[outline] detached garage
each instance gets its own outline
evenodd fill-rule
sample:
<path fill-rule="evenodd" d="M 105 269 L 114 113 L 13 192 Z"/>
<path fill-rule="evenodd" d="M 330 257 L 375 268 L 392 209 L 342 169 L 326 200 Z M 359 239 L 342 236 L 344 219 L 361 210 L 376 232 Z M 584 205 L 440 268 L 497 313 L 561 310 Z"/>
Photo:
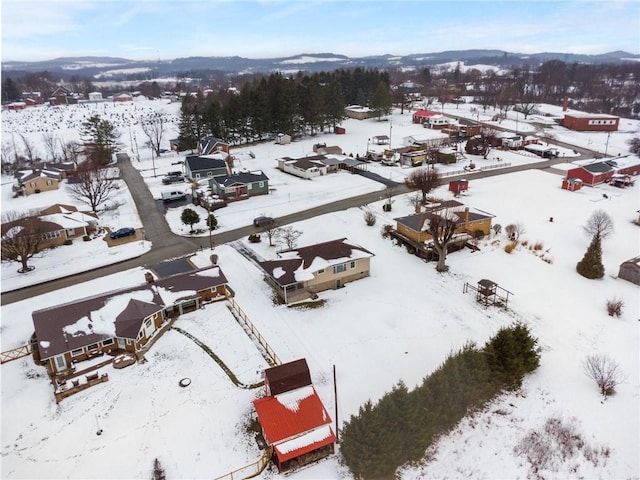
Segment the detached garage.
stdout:
<path fill-rule="evenodd" d="M 565 114 L 562 124 L 565 128 L 577 131 L 617 131 L 620 118 L 615 116 L 606 114 L 571 113 L 573 114 Z"/>

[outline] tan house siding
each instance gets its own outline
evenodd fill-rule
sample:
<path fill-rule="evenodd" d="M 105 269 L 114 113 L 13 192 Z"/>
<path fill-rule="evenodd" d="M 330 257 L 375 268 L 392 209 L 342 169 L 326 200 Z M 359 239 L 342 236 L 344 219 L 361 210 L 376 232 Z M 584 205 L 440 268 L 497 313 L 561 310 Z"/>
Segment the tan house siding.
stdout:
<path fill-rule="evenodd" d="M 26 195 L 35 194 L 37 189 L 41 192 L 56 190 L 59 188 L 59 180 L 52 178 L 46 178 L 43 177 L 39 178 L 35 178 L 27 181 L 22 185 L 24 186 Z"/>
<path fill-rule="evenodd" d="M 318 272 L 314 273 L 314 279 L 304 283 L 305 288 L 315 292 L 336 288 L 338 279 L 343 284 L 369 276 L 370 268 L 370 258 L 364 258 L 362 259 L 352 260 L 340 265 L 345 265 L 345 270 L 340 272 L 334 273 L 334 269 L 337 265 L 326 268 L 322 273 Z M 354 267 L 351 266 L 353 261 Z"/>

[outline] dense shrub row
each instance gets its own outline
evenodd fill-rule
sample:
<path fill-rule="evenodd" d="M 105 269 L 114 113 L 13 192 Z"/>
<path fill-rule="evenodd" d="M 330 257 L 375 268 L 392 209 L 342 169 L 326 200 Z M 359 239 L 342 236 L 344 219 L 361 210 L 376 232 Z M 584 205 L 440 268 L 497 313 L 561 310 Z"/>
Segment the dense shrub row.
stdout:
<path fill-rule="evenodd" d="M 492 399 L 497 393 L 519 387 L 525 374 L 535 370 L 539 364 L 539 352 L 534 339 L 525 325 L 517 324 L 511 327 L 502 329 L 481 349 L 470 343 L 457 352 L 450 354 L 443 364 L 424 380 L 422 384 L 410 392 L 402 382 L 397 385 L 374 405 L 369 400 L 360 409 L 358 415 L 352 416 L 342 431 L 341 450 L 345 463 L 356 477 L 371 478 L 392 478 L 396 469 L 404 463 L 422 458 L 428 446 L 443 433 L 448 431 L 471 410 L 480 407 Z"/>

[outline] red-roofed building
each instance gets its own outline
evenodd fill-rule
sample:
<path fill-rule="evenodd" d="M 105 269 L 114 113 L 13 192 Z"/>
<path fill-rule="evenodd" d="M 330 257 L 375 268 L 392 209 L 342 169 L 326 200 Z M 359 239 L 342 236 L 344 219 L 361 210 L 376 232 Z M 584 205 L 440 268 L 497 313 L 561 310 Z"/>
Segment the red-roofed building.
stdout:
<path fill-rule="evenodd" d="M 272 387 L 267 389 L 267 393 L 281 392 L 258 399 L 253 402 L 265 441 L 273 450 L 272 459 L 281 472 L 311 463 L 333 453 L 336 437 L 331 427 L 331 419 L 328 413 L 311 382 L 306 361 L 302 359 L 265 370 L 265 385 Z M 287 376 L 290 372 L 291 380 L 287 382 Z"/>
<path fill-rule="evenodd" d="M 429 123 L 430 118 L 440 116 L 443 114 L 436 112 L 424 110 L 418 110 L 413 113 L 412 119 L 414 123 L 422 124 Z"/>

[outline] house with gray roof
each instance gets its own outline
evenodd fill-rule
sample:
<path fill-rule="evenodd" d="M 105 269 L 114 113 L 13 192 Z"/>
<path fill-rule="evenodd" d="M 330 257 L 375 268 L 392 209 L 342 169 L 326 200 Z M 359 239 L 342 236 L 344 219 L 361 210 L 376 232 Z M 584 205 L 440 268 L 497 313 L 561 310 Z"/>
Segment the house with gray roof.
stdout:
<path fill-rule="evenodd" d="M 219 152 L 223 152 L 229 155 L 229 144 L 220 139 L 213 136 L 208 136 L 201 139 L 198 143 L 197 148 L 198 154 L 203 155 L 207 155 L 214 154 Z"/>
<path fill-rule="evenodd" d="M 298 248 L 285 250 L 278 253 L 277 259 L 258 262 L 265 273 L 265 280 L 286 304 L 316 297 L 318 292 L 342 287 L 347 283 L 369 276 L 370 272 L 370 260 L 375 254 L 362 247 L 343 238 Z"/>
<path fill-rule="evenodd" d="M 185 175 L 192 181 L 198 181 L 207 178 L 229 175 L 230 171 L 228 161 L 228 154 L 220 151 L 219 153 L 210 155 L 190 155 L 185 158 Z"/>
<path fill-rule="evenodd" d="M 151 341 L 168 328 L 171 319 L 184 312 L 199 308 L 204 303 L 225 299 L 227 279 L 217 265 L 204 268 L 180 273 L 134 287 L 115 291 L 36 311 L 32 315 L 35 331 L 33 344 L 36 354 L 52 375 L 72 373 L 79 362 L 104 354 L 115 354 L 127 351 L 139 356 L 147 349 Z"/>
<path fill-rule="evenodd" d="M 269 178 L 260 170 L 256 171 L 243 171 L 227 175 L 215 176 L 209 180 L 209 185 L 211 192 L 226 201 L 236 200 L 269 193 Z"/>

